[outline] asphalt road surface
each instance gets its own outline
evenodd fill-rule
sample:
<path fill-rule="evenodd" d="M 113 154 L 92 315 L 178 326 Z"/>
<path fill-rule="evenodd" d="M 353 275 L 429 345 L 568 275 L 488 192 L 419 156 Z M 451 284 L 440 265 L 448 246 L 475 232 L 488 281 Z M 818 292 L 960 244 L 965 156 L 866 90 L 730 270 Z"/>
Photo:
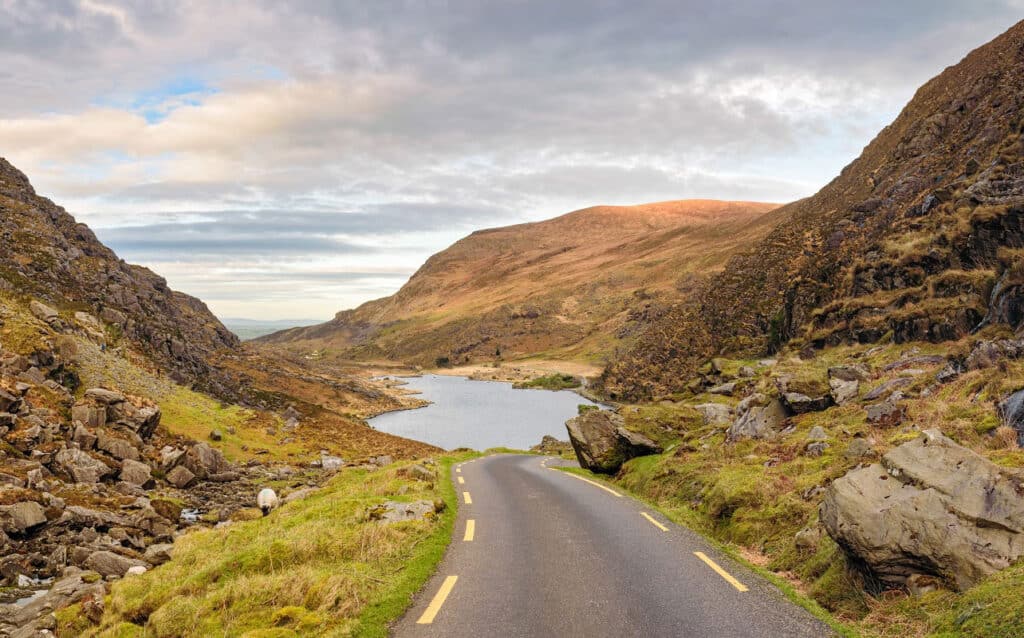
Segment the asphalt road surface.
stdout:
<path fill-rule="evenodd" d="M 693 532 L 667 522 L 664 517 L 610 486 L 546 467 L 556 463 L 555 459 L 521 455 L 496 455 L 453 466 L 453 477 L 460 503 L 453 541 L 440 567 L 393 630 L 395 637 L 676 637 L 771 638 L 832 636 L 830 629 L 801 608 L 788 601 L 773 585 L 720 554 Z"/>

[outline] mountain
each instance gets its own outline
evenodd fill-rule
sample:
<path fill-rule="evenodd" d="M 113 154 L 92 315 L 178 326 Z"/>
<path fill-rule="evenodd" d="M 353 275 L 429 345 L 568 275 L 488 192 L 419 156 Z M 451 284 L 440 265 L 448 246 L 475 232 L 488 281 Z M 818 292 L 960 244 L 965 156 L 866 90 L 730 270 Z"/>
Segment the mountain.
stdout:
<path fill-rule="evenodd" d="M 694 304 L 681 304 L 646 322 L 637 341 L 608 367 L 604 379 L 605 391 L 614 396 L 640 398 L 678 390 L 699 365 L 712 355 L 763 356 L 790 342 L 812 349 L 844 343 L 870 343 L 878 340 L 943 342 L 960 338 L 988 323 L 1004 323 L 1019 329 L 1024 313 L 1021 274 L 1024 270 L 1024 168 L 1021 135 L 1024 124 L 1024 23 L 1020 23 L 922 86 L 892 124 L 886 127 L 842 173 L 813 196 L 784 206 L 772 215 L 780 225 L 732 258 L 724 268 L 702 285 Z"/>
<path fill-rule="evenodd" d="M 27 177 L 4 159 L 0 157 L 0 234 L 5 248 L 0 255 L 0 289 L 34 297 L 70 311 L 86 311 L 98 317 L 117 333 L 111 337 L 126 337 L 143 352 L 168 371 L 176 381 L 209 385 L 213 371 L 208 362 L 209 356 L 220 349 L 237 347 L 240 341 L 198 299 L 170 289 L 164 279 L 146 268 L 126 263 L 98 240 L 92 231 L 50 200 L 37 195 Z"/>
<path fill-rule="evenodd" d="M 620 345 L 631 340 L 635 324 L 651 313 L 659 312 L 665 301 L 687 294 L 701 277 L 721 269 L 730 254 L 763 236 L 773 226 L 775 204 L 702 200 L 682 200 L 635 206 L 601 206 L 583 209 L 549 220 L 475 232 L 429 259 L 396 294 L 337 314 L 333 320 L 316 326 L 292 329 L 261 338 L 259 342 L 308 349 L 329 348 L 357 358 L 387 358 L 428 365 L 539 355 L 554 358 L 601 362 Z"/>

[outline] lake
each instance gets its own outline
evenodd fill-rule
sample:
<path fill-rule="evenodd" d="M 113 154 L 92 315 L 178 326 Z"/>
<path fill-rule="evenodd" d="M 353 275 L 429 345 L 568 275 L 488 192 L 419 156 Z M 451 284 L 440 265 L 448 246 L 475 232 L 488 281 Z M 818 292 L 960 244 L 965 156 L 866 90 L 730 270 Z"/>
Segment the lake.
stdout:
<path fill-rule="evenodd" d="M 578 404 L 597 405 L 572 391 L 553 391 L 533 389 L 514 389 L 510 383 L 471 380 L 464 377 L 440 375 L 425 375 L 421 377 L 403 378 L 407 389 L 418 391 L 421 398 L 431 401 L 431 405 L 419 409 L 385 413 L 369 420 L 370 425 L 380 431 L 429 443 L 447 449 L 466 447 L 481 450 L 496 447 L 527 449 L 539 443 L 544 435 L 551 435 L 561 440 L 568 440 L 564 422 L 577 414 Z"/>

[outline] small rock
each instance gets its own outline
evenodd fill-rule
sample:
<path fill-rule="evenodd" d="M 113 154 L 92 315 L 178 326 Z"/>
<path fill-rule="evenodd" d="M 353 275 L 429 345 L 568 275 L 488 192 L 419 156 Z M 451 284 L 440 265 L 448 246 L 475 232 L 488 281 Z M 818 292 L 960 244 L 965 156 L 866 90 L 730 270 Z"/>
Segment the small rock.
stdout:
<path fill-rule="evenodd" d="M 823 455 L 825 451 L 830 447 L 828 443 L 819 441 L 808 443 L 805 449 L 807 455 L 813 457 L 819 457 Z"/>
<path fill-rule="evenodd" d="M 217 442 L 222 440 L 223 436 L 220 430 L 215 429 L 210 432 L 209 437 L 211 440 Z"/>
<path fill-rule="evenodd" d="M 125 572 L 125 576 L 129 576 L 142 575 L 148 571 L 146 566 L 142 565 L 134 565 Z"/>
<path fill-rule="evenodd" d="M 731 396 L 735 391 L 737 386 L 737 382 L 727 382 L 711 388 L 707 391 L 712 394 Z"/>
<path fill-rule="evenodd" d="M 144 557 L 145 561 L 155 566 L 162 564 L 171 560 L 171 553 L 173 549 L 173 544 L 169 543 L 159 543 L 151 545 L 145 550 Z"/>
<path fill-rule="evenodd" d="M 411 478 L 423 481 L 433 481 L 436 477 L 434 472 L 421 465 L 414 465 L 409 468 L 408 473 Z"/>
<path fill-rule="evenodd" d="M 125 396 L 121 393 L 103 388 L 92 388 L 85 391 L 85 396 L 95 400 L 100 403 L 107 405 L 122 403 L 126 400 Z"/>
<path fill-rule="evenodd" d="M 807 441 L 825 441 L 829 438 L 827 433 L 822 426 L 814 426 L 810 431 L 807 436 Z"/>
<path fill-rule="evenodd" d="M 854 438 L 847 447 L 846 451 L 844 453 L 844 457 L 848 459 L 853 460 L 869 456 L 873 454 L 873 448 L 869 441 L 863 438 Z"/>
<path fill-rule="evenodd" d="M 180 489 L 187 487 L 197 477 L 189 469 L 181 465 L 180 465 L 173 468 L 166 476 L 167 482 Z"/>
<path fill-rule="evenodd" d="M 904 413 L 904 408 L 895 401 L 891 399 L 883 402 L 866 406 L 867 420 L 871 423 L 879 424 L 890 427 L 899 424 L 902 420 Z"/>

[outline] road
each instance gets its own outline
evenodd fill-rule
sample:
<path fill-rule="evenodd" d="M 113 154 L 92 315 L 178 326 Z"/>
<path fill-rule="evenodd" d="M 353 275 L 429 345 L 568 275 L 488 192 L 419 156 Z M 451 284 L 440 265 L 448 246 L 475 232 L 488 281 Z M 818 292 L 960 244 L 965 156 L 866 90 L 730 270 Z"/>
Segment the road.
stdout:
<path fill-rule="evenodd" d="M 522 455 L 496 455 L 464 463 L 452 469 L 460 505 L 453 541 L 437 572 L 418 595 L 409 611 L 392 629 L 395 637 L 627 637 L 816 637 L 833 635 L 828 627 L 785 598 L 773 585 L 720 554 L 693 532 L 668 522 L 664 517 L 610 486 L 546 467 L 555 459 Z"/>

